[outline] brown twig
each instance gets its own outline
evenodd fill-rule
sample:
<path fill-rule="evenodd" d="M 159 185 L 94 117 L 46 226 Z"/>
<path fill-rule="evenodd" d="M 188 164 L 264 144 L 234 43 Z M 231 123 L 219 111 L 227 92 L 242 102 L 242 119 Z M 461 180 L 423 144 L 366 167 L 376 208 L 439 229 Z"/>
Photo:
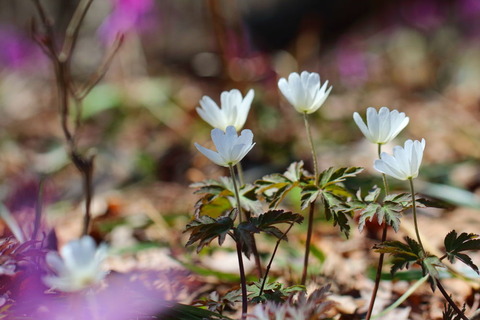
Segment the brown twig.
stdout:
<path fill-rule="evenodd" d="M 60 61 L 64 62 L 70 60 L 74 46 L 75 46 L 78 35 L 81 25 L 90 6 L 93 0 L 81 0 L 77 7 L 67 28 L 65 38 L 62 49 L 58 57 Z"/>
<path fill-rule="evenodd" d="M 71 60 L 81 26 L 93 0 L 81 0 L 77 7 L 67 28 L 61 50 L 58 52 L 52 23 L 47 13 L 40 0 L 32 0 L 40 18 L 40 22 L 44 29 L 44 34 L 40 35 L 37 31 L 35 22 L 32 22 L 32 31 L 33 37 L 40 47 L 51 60 L 54 68 L 58 95 L 58 107 L 62 131 L 66 140 L 69 155 L 73 163 L 82 176 L 85 196 L 85 212 L 83 228 L 83 235 L 88 234 L 91 218 L 90 208 L 93 195 L 93 179 L 94 157 L 83 155 L 79 152 L 76 141 L 81 121 L 82 101 L 85 97 L 98 83 L 102 79 L 110 65 L 122 42 L 123 38 L 120 36 L 106 55 L 105 59 L 99 66 L 91 78 L 85 85 L 82 91 L 78 92 L 72 79 L 70 67 Z M 70 128 L 69 121 L 71 114 L 70 107 L 73 100 L 76 108 L 76 115 L 73 128 Z"/>
<path fill-rule="evenodd" d="M 102 79 L 105 75 L 111 64 L 114 58 L 121 46 L 124 40 L 124 34 L 118 34 L 112 46 L 102 62 L 99 66 L 97 70 L 90 78 L 81 90 L 77 91 L 76 95 L 77 99 L 81 100 L 85 98 L 88 94 Z"/>

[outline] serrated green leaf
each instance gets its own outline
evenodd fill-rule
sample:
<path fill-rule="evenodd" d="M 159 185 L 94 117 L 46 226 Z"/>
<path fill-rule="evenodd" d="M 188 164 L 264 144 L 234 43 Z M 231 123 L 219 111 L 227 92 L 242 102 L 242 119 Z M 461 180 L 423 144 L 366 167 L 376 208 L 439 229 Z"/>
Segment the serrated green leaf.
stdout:
<path fill-rule="evenodd" d="M 380 224 L 385 222 L 389 225 L 398 233 L 401 216 L 402 218 L 403 207 L 398 204 L 394 202 L 384 202 L 377 213 L 377 218 Z"/>
<path fill-rule="evenodd" d="M 408 269 L 412 264 L 416 263 L 420 263 L 424 256 L 423 251 L 420 245 L 414 240 L 408 237 L 405 238 L 406 244 L 399 241 L 386 241 L 374 247 L 375 251 L 381 253 L 386 253 L 392 255 L 393 258 L 391 271 L 392 275 L 399 270 L 406 268 Z"/>
<path fill-rule="evenodd" d="M 185 232 L 190 232 L 191 234 L 186 246 L 189 246 L 193 244 L 198 241 L 197 252 L 199 252 L 204 246 L 209 244 L 213 239 L 218 238 L 219 245 L 222 245 L 225 239 L 228 232 L 232 229 L 234 220 L 229 216 L 223 216 L 217 219 L 207 216 L 201 216 L 187 224 Z"/>
<path fill-rule="evenodd" d="M 352 209 L 347 205 L 343 199 L 329 192 L 324 192 L 322 193 L 324 201 L 325 215 L 327 220 L 333 220 L 333 224 L 340 227 L 340 231 L 344 233 L 347 238 L 349 237 L 350 227 L 349 221 L 348 217 L 351 217 L 352 213 Z"/>
<path fill-rule="evenodd" d="M 239 223 L 238 227 L 234 229 L 234 234 L 236 241 L 241 244 L 242 251 L 248 259 L 253 252 L 253 248 L 254 244 L 253 234 L 261 231 L 257 228 L 253 222 L 249 221 Z"/>
<path fill-rule="evenodd" d="M 284 223 L 290 223 L 288 224 L 297 223 L 301 223 L 304 219 L 302 215 L 294 213 L 288 211 L 278 210 L 271 210 L 262 214 L 257 217 L 253 217 L 249 222 L 256 227 L 260 231 L 274 236 L 279 239 L 286 239 L 286 237 L 282 231 L 273 225 Z"/>
<path fill-rule="evenodd" d="M 338 183 L 346 180 L 347 178 L 355 176 L 364 169 L 360 167 L 348 167 L 340 168 L 336 169 L 331 167 L 319 174 L 319 186 L 323 189 L 329 185 Z"/>
<path fill-rule="evenodd" d="M 439 278 L 439 273 L 437 269 L 435 268 L 440 267 L 445 268 L 445 265 L 441 262 L 439 258 L 435 256 L 429 256 L 425 258 L 424 258 L 422 262 L 422 269 L 424 274 L 428 274 L 430 275 L 429 280 L 432 290 L 433 291 L 435 291 L 437 285 L 437 281 Z"/>
<path fill-rule="evenodd" d="M 219 211 L 220 209 L 218 205 L 220 202 L 222 205 L 226 202 L 218 199 L 223 198 L 229 201 L 230 206 L 224 209 L 228 209 L 236 207 L 236 200 L 234 194 L 234 188 L 232 179 L 228 177 L 220 177 L 219 180 L 208 179 L 203 181 L 191 184 L 190 187 L 199 188 L 193 193 L 205 195 L 195 204 L 195 216 L 203 215 L 218 216 Z M 263 211 L 261 202 L 256 199 L 256 188 L 250 184 L 245 184 L 239 189 L 241 206 L 245 210 L 257 214 Z"/>
<path fill-rule="evenodd" d="M 302 188 L 301 195 L 301 209 L 304 210 L 312 203 L 315 202 L 319 195 L 321 191 L 319 188 L 314 185 L 307 185 Z"/>
<path fill-rule="evenodd" d="M 372 190 L 370 190 L 368 194 L 365 196 L 364 201 L 367 202 L 375 202 L 378 198 L 381 192 L 381 189 L 375 186 Z"/>
<path fill-rule="evenodd" d="M 358 227 L 359 231 L 362 232 L 365 226 L 365 224 L 368 219 L 371 223 L 377 213 L 380 209 L 380 204 L 376 203 L 370 203 L 363 209 L 361 209 Z M 379 224 L 381 224 L 380 220 L 379 219 Z"/>
<path fill-rule="evenodd" d="M 478 274 L 480 274 L 479 269 L 473 262 L 471 258 L 467 254 L 459 253 L 463 251 L 476 250 L 480 250 L 480 239 L 478 239 L 479 235 L 471 233 L 463 233 L 457 236 L 457 231 L 453 230 L 449 232 L 445 238 L 444 243 L 448 260 L 453 264 L 456 258 L 461 261 L 470 267 Z"/>

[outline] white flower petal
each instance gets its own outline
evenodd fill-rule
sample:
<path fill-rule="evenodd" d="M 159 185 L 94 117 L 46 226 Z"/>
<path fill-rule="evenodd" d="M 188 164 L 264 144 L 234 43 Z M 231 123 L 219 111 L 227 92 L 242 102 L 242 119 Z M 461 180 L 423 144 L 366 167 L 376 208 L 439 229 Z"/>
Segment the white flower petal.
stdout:
<path fill-rule="evenodd" d="M 107 245 L 102 245 L 97 248 L 94 240 L 88 236 L 81 237 L 81 239 L 69 242 L 60 250 L 60 256 L 55 252 L 49 252 L 46 256 L 46 261 L 49 266 L 56 275 L 48 275 L 42 278 L 43 282 L 50 287 L 63 291 L 68 292 L 81 290 L 100 281 L 105 277 L 106 273 L 101 270 L 101 265 L 106 256 Z"/>
<path fill-rule="evenodd" d="M 404 147 L 399 146 L 395 146 L 393 150 L 393 156 L 383 152 L 381 155 L 381 159 L 375 161 L 374 168 L 379 171 L 400 180 L 405 180 L 415 178 L 418 176 L 420 166 L 422 161 L 425 144 L 425 140 L 420 141 L 407 140 L 404 145 Z"/>
<path fill-rule="evenodd" d="M 366 117 L 367 119 L 366 124 L 357 120 L 358 116 L 354 116 L 355 121 L 366 138 L 371 142 L 377 144 L 386 144 L 395 138 L 405 127 L 408 123 L 409 119 L 404 113 L 400 113 L 396 110 L 391 111 L 386 107 L 381 107 L 377 114 L 376 108 L 368 107 Z M 365 127 L 360 123 L 363 123 L 368 128 L 368 135 L 366 132 Z"/>
<path fill-rule="evenodd" d="M 195 142 L 195 146 L 197 149 L 199 151 L 210 160 L 216 164 L 222 166 L 228 167 L 228 163 L 227 165 L 224 160 L 220 155 L 219 153 L 204 147 L 196 143 Z"/>
<path fill-rule="evenodd" d="M 367 126 L 364 122 L 360 115 L 356 112 L 354 112 L 353 117 L 355 122 L 363 134 L 367 139 L 371 141 L 372 140 L 371 137 L 369 130 Z"/>
<path fill-rule="evenodd" d="M 328 85 L 328 81 L 327 80 L 321 88 L 320 76 L 316 73 L 311 73 L 304 71 L 300 75 L 297 73 L 291 73 L 288 78 L 288 80 L 281 78 L 278 83 L 278 87 L 284 96 L 288 101 L 298 112 L 310 114 L 319 109 L 326 99 L 332 88 L 328 88 L 327 92 L 325 91 Z"/>

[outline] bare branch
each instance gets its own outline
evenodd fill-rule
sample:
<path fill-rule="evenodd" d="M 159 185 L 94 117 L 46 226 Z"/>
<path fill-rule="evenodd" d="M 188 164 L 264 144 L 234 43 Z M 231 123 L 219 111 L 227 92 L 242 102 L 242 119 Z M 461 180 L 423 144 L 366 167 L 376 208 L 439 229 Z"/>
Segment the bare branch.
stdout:
<path fill-rule="evenodd" d="M 64 62 L 70 59 L 73 47 L 75 46 L 76 41 L 78 37 L 79 30 L 85 16 L 93 0 L 81 0 L 75 11 L 73 16 L 68 26 L 66 31 L 65 40 L 61 51 L 58 57 L 60 61 Z"/>

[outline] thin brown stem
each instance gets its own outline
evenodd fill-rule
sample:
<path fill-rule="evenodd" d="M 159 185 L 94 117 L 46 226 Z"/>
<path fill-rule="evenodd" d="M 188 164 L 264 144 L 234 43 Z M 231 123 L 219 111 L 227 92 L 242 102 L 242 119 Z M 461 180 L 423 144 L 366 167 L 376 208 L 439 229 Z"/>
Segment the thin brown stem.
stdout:
<path fill-rule="evenodd" d="M 375 282 L 374 286 L 370 300 L 369 306 L 366 317 L 366 320 L 368 320 L 371 318 L 376 298 L 380 283 L 382 270 L 383 268 L 384 257 L 384 253 L 381 253 L 379 259 L 376 272 Z M 381 243 L 385 242 L 387 237 L 388 226 L 385 222 L 382 235 Z"/>
<path fill-rule="evenodd" d="M 462 311 L 455 303 L 451 298 L 442 285 L 439 279 L 437 279 L 436 282 L 439 289 L 442 294 L 447 301 L 457 314 L 459 316 L 464 320 L 469 320 Z"/>
<path fill-rule="evenodd" d="M 312 233 L 313 231 L 313 225 L 315 206 L 315 200 L 310 204 L 309 209 L 308 226 L 307 237 L 305 246 L 304 262 L 301 281 L 301 285 L 305 285 L 308 271 L 308 265 L 310 249 Z M 318 167 L 317 158 L 310 127 L 307 113 L 303 113 L 304 121 L 305 128 L 311 151 L 314 169 L 314 183 L 316 187 L 318 184 Z"/>
<path fill-rule="evenodd" d="M 242 223 L 243 219 L 242 215 L 243 213 L 241 206 L 240 199 L 240 195 L 238 187 L 236 182 L 236 178 L 233 166 L 231 165 L 230 164 L 229 168 L 234 187 L 234 191 L 237 204 L 237 211 L 239 218 L 239 222 Z M 261 260 L 258 251 L 255 239 L 254 234 L 251 234 L 252 246 L 252 251 L 255 261 L 258 277 L 262 277 L 263 272 L 261 264 Z M 250 216 L 247 211 L 246 213 L 245 211 L 245 218 L 248 222 L 250 220 Z"/>
<path fill-rule="evenodd" d="M 43 210 L 43 187 L 44 183 L 43 179 L 42 179 L 39 184 L 37 196 L 37 200 L 35 208 L 35 215 L 34 226 L 31 238 L 31 240 L 35 241 L 37 237 L 38 232 L 40 228 L 42 212 Z"/>
<path fill-rule="evenodd" d="M 293 227 L 293 223 L 291 223 L 289 227 L 287 229 L 283 234 L 282 237 L 277 240 L 274 250 L 267 266 L 260 290 L 259 295 L 258 293 L 259 298 L 263 293 L 264 287 L 265 286 L 268 275 L 269 272 L 275 256 L 281 240 L 285 239 L 286 235 L 291 229 Z"/>
<path fill-rule="evenodd" d="M 96 72 L 92 76 L 81 91 L 81 92 L 76 93 L 77 99 L 81 100 L 85 98 L 88 94 L 102 79 L 105 75 L 122 44 L 124 39 L 124 37 L 122 34 L 117 36 L 114 43 L 105 57 L 103 61 L 99 66 Z"/>
<path fill-rule="evenodd" d="M 89 8 L 93 1 L 94 0 L 81 0 L 77 7 L 67 28 L 64 43 L 61 51 L 58 57 L 60 61 L 65 62 L 71 58 L 72 52 L 77 40 L 80 27 Z"/>
<path fill-rule="evenodd" d="M 384 257 L 385 253 L 381 253 L 379 257 L 376 273 L 374 286 L 370 300 L 368 311 L 367 310 L 366 320 L 370 320 L 373 310 L 381 279 L 381 275 L 383 267 Z M 387 179 L 385 174 L 382 172 L 382 178 L 384 186 L 384 193 L 386 197 L 389 193 L 389 188 Z M 383 231 L 382 234 L 381 243 L 385 242 L 387 238 L 388 228 L 388 224 L 384 223 Z M 378 144 L 378 148 L 377 150 L 379 159 L 381 155 L 382 144 Z"/>
<path fill-rule="evenodd" d="M 246 283 L 246 279 L 243 261 L 242 252 L 242 246 L 241 242 L 237 239 L 235 239 L 236 244 L 237 256 L 239 265 L 240 279 L 241 283 L 242 301 L 242 314 L 241 318 L 242 320 L 246 319 L 246 316 L 248 308 L 247 292 Z"/>
<path fill-rule="evenodd" d="M 306 239 L 305 250 L 303 268 L 301 281 L 301 285 L 305 285 L 308 271 L 308 265 L 310 249 L 311 241 L 313 230 L 313 223 L 315 207 L 315 202 L 312 202 L 309 207 L 308 226 L 307 237 Z"/>

